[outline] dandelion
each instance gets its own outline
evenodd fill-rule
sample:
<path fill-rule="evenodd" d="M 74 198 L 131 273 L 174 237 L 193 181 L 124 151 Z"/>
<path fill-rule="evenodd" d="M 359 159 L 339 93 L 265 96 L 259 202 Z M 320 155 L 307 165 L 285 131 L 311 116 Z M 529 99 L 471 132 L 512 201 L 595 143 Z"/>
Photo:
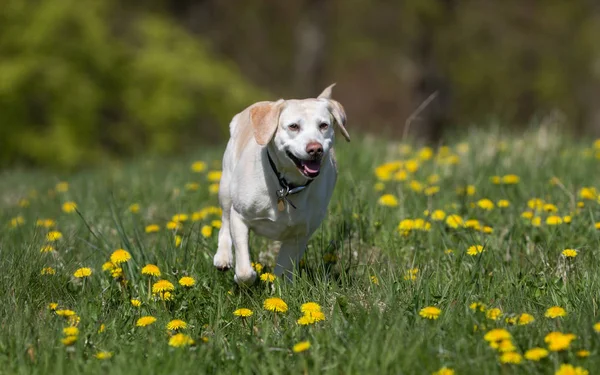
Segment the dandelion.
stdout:
<path fill-rule="evenodd" d="M 310 317 L 312 316 L 305 315 L 303 316 L 297 320 L 297 324 L 305 326 L 306 325 L 314 324 L 315 322 L 314 318 Z"/>
<path fill-rule="evenodd" d="M 464 226 L 464 221 L 462 217 L 458 215 L 454 214 L 446 216 L 446 221 L 445 221 L 447 226 L 454 229 Z"/>
<path fill-rule="evenodd" d="M 482 312 L 486 311 L 487 307 L 486 304 L 485 304 L 481 302 L 474 302 L 470 304 L 469 307 L 472 311 L 476 311 L 478 310 Z"/>
<path fill-rule="evenodd" d="M 413 268 L 408 270 L 404 276 L 404 280 L 407 280 L 414 281 L 417 279 L 417 275 L 419 271 L 419 269 L 417 268 Z"/>
<path fill-rule="evenodd" d="M 586 350 L 580 350 L 576 352 L 577 357 L 582 358 L 587 358 L 591 354 L 590 351 Z"/>
<path fill-rule="evenodd" d="M 212 220 L 211 222 L 211 226 L 215 228 L 220 229 L 222 225 L 222 224 L 221 220 Z"/>
<path fill-rule="evenodd" d="M 598 196 L 598 194 L 595 188 L 591 187 L 584 187 L 580 189 L 579 194 L 580 198 L 584 200 L 596 200 Z"/>
<path fill-rule="evenodd" d="M 566 249 L 562 251 L 562 255 L 565 257 L 570 258 L 574 258 L 578 255 L 578 251 L 574 249 Z"/>
<path fill-rule="evenodd" d="M 491 320 L 496 320 L 503 314 L 500 308 L 493 308 L 486 311 L 486 318 L 490 319 Z"/>
<path fill-rule="evenodd" d="M 497 206 L 500 208 L 506 208 L 510 206 L 510 202 L 508 200 L 502 199 L 497 202 Z"/>
<path fill-rule="evenodd" d="M 441 313 L 441 309 L 438 308 L 433 306 L 429 306 L 420 310 L 419 315 L 424 318 L 431 319 L 433 320 L 438 319 Z"/>
<path fill-rule="evenodd" d="M 105 360 L 110 359 L 113 355 L 113 353 L 112 352 L 102 351 L 100 352 L 99 352 L 94 355 L 95 357 L 96 358 L 100 360 Z"/>
<path fill-rule="evenodd" d="M 292 349 L 294 353 L 298 353 L 303 352 L 307 350 L 311 347 L 311 345 L 309 341 L 303 341 L 294 345 Z"/>
<path fill-rule="evenodd" d="M 548 309 L 545 314 L 545 317 L 551 318 L 552 319 L 566 316 L 567 314 L 564 308 L 557 306 L 553 306 Z"/>
<path fill-rule="evenodd" d="M 452 369 L 447 367 L 443 367 L 438 370 L 432 373 L 432 375 L 455 375 L 455 371 Z"/>
<path fill-rule="evenodd" d="M 594 324 L 593 328 L 595 332 L 600 333 L 600 322 L 598 322 Z"/>
<path fill-rule="evenodd" d="M 163 292 L 158 294 L 160 299 L 164 301 L 169 301 L 173 300 L 172 293 L 170 292 Z"/>
<path fill-rule="evenodd" d="M 543 348 L 538 347 L 527 350 L 524 354 L 524 356 L 527 360 L 534 361 L 538 361 L 542 359 L 547 357 L 549 355 L 549 351 Z"/>
<path fill-rule="evenodd" d="M 36 222 L 36 226 L 47 228 L 51 228 L 55 226 L 56 224 L 56 222 L 54 220 L 50 219 L 38 219 Z"/>
<path fill-rule="evenodd" d="M 196 282 L 195 279 L 189 276 L 185 276 L 181 278 L 180 278 L 178 282 L 181 286 L 187 287 L 191 287 L 195 285 Z"/>
<path fill-rule="evenodd" d="M 504 340 L 511 339 L 511 335 L 506 329 L 498 328 L 497 329 L 493 329 L 487 332 L 484 336 L 484 340 L 491 342 L 501 341 Z"/>
<path fill-rule="evenodd" d="M 48 304 L 48 309 L 54 311 L 57 309 L 58 305 L 58 303 L 55 303 L 53 302 Z"/>
<path fill-rule="evenodd" d="M 170 221 L 166 224 L 166 228 L 170 230 L 178 230 L 182 228 L 182 226 L 180 222 Z"/>
<path fill-rule="evenodd" d="M 59 316 L 67 317 L 75 316 L 75 311 L 66 309 L 61 309 L 63 310 L 55 310 L 55 314 Z"/>
<path fill-rule="evenodd" d="M 152 316 L 143 316 L 136 321 L 136 326 L 140 327 L 144 327 L 152 324 L 156 322 L 156 318 Z"/>
<path fill-rule="evenodd" d="M 178 319 L 174 319 L 169 322 L 166 327 L 169 330 L 173 330 L 173 331 L 187 328 L 187 324 L 185 321 Z"/>
<path fill-rule="evenodd" d="M 505 184 L 509 185 L 511 184 L 515 184 L 519 183 L 520 179 L 520 177 L 516 175 L 512 174 L 510 174 L 502 177 L 502 183 Z"/>
<path fill-rule="evenodd" d="M 67 327 L 63 328 L 63 334 L 66 336 L 77 336 L 79 333 L 79 329 L 76 327 Z"/>
<path fill-rule="evenodd" d="M 213 195 L 218 193 L 220 187 L 219 183 L 214 183 L 209 185 L 209 193 Z"/>
<path fill-rule="evenodd" d="M 40 272 L 41 275 L 52 275 L 56 274 L 56 270 L 54 268 L 50 267 L 44 267 Z"/>
<path fill-rule="evenodd" d="M 581 367 L 576 367 L 570 364 L 561 364 L 560 368 L 555 372 L 555 375 L 589 375 L 589 372 L 585 369 Z"/>
<path fill-rule="evenodd" d="M 182 333 L 180 333 L 173 335 L 169 340 L 169 346 L 176 347 L 181 347 L 191 345 L 193 345 L 195 342 L 190 336 Z"/>
<path fill-rule="evenodd" d="M 370 280 L 373 284 L 378 285 L 379 285 L 379 280 L 377 276 L 373 275 L 371 275 L 370 278 Z"/>
<path fill-rule="evenodd" d="M 141 301 L 138 299 L 131 299 L 130 302 L 133 307 L 140 307 L 141 305 Z"/>
<path fill-rule="evenodd" d="M 546 219 L 546 224 L 550 226 L 559 225 L 563 223 L 562 217 L 554 215 L 550 216 L 549 215 Z"/>
<path fill-rule="evenodd" d="M 264 273 L 260 276 L 260 280 L 267 283 L 271 283 L 275 281 L 276 277 L 274 274 L 270 273 Z"/>
<path fill-rule="evenodd" d="M 206 225 L 204 225 L 201 229 L 201 234 L 204 238 L 208 238 L 211 237 L 213 230 L 212 226 Z"/>
<path fill-rule="evenodd" d="M 469 255 L 474 256 L 481 253 L 485 250 L 483 246 L 481 245 L 473 245 L 468 248 L 467 253 Z"/>
<path fill-rule="evenodd" d="M 253 311 L 247 308 L 241 308 L 236 310 L 232 313 L 236 316 L 244 318 L 249 317 L 253 315 Z"/>
<path fill-rule="evenodd" d="M 176 235 L 175 238 L 175 247 L 179 247 L 180 246 L 182 241 L 182 237 L 180 235 Z"/>
<path fill-rule="evenodd" d="M 185 190 L 188 191 L 195 191 L 199 189 L 200 185 L 197 183 L 192 182 L 190 183 L 186 183 L 184 186 Z"/>
<path fill-rule="evenodd" d="M 326 320 L 325 319 L 325 315 L 323 312 L 319 311 L 314 311 L 312 312 L 308 311 L 304 313 L 304 317 L 308 318 L 311 324 L 317 322 Z"/>
<path fill-rule="evenodd" d="M 111 271 L 116 268 L 116 265 L 113 263 L 109 261 L 107 262 L 105 262 L 102 266 L 102 270 L 105 271 Z"/>
<path fill-rule="evenodd" d="M 75 202 L 69 201 L 64 203 L 63 202 L 62 208 L 63 212 L 67 213 L 71 213 L 75 211 L 77 209 L 77 205 Z"/>
<path fill-rule="evenodd" d="M 535 321 L 535 318 L 530 314 L 526 313 L 522 313 L 518 318 L 517 323 L 519 325 L 527 325 Z"/>
<path fill-rule="evenodd" d="M 272 297 L 266 299 L 263 304 L 264 308 L 269 311 L 277 312 L 281 312 L 283 313 L 287 312 L 288 308 L 287 304 L 280 298 L 276 297 Z"/>
<path fill-rule="evenodd" d="M 222 174 L 222 172 L 221 171 L 213 170 L 214 171 L 210 171 L 207 173 L 207 177 L 208 181 L 215 183 L 219 182 L 221 178 Z"/>
<path fill-rule="evenodd" d="M 15 227 L 22 225 L 25 223 L 24 217 L 20 215 L 16 217 L 11 219 L 10 224 L 10 226 L 14 228 Z"/>
<path fill-rule="evenodd" d="M 66 346 L 71 346 L 75 344 L 77 340 L 77 336 L 68 336 L 61 339 L 62 344 Z"/>
<path fill-rule="evenodd" d="M 207 166 L 205 162 L 201 161 L 195 161 L 191 166 L 191 170 L 196 173 L 200 173 L 206 170 Z"/>
<path fill-rule="evenodd" d="M 153 284 L 152 287 L 152 293 L 160 293 L 174 290 L 174 286 L 171 282 L 167 280 L 161 279 Z"/>
<path fill-rule="evenodd" d="M 145 227 L 145 232 L 148 233 L 155 233 L 159 231 L 160 230 L 160 226 L 156 224 L 150 224 Z"/>
<path fill-rule="evenodd" d="M 446 217 L 446 213 L 442 210 L 435 210 L 431 215 L 431 220 L 436 221 L 443 221 Z"/>
<path fill-rule="evenodd" d="M 500 357 L 500 362 L 504 364 L 520 364 L 522 361 L 522 355 L 518 353 L 513 351 L 511 352 L 507 352 L 503 353 Z"/>
<path fill-rule="evenodd" d="M 67 192 L 69 189 L 69 183 L 67 182 L 60 182 L 56 184 L 55 188 L 57 192 Z"/>
<path fill-rule="evenodd" d="M 481 199 L 477 202 L 477 206 L 485 210 L 491 210 L 494 208 L 494 204 L 490 199 L 484 198 L 486 199 Z"/>
<path fill-rule="evenodd" d="M 52 242 L 60 240 L 63 236 L 61 232 L 57 231 L 50 231 L 46 236 L 47 241 Z"/>
<path fill-rule="evenodd" d="M 385 188 L 385 184 L 381 182 L 378 182 L 374 184 L 373 188 L 376 192 L 380 192 L 384 190 Z"/>
<path fill-rule="evenodd" d="M 141 273 L 144 275 L 148 275 L 158 277 L 162 274 L 161 273 L 159 269 L 156 265 L 152 264 L 147 264 L 142 268 Z"/>
<path fill-rule="evenodd" d="M 187 221 L 189 217 L 187 214 L 177 214 L 173 216 L 172 217 L 172 221 L 178 223 Z"/>
<path fill-rule="evenodd" d="M 378 203 L 380 205 L 388 207 L 394 207 L 398 206 L 398 202 L 397 198 L 393 195 L 389 194 L 385 194 L 379 198 Z"/>
<path fill-rule="evenodd" d="M 106 328 L 105 324 L 101 324 L 97 332 L 99 333 L 103 333 L 104 332 Z"/>
<path fill-rule="evenodd" d="M 314 302 L 309 302 L 302 304 L 300 309 L 302 313 L 313 312 L 319 312 L 322 310 L 321 309 L 320 305 Z"/>
<path fill-rule="evenodd" d="M 565 350 L 569 348 L 572 341 L 576 339 L 576 336 L 573 334 L 566 334 L 559 332 L 551 332 L 545 336 L 544 340 L 548 345 L 548 349 L 551 351 L 560 351 Z"/>
<path fill-rule="evenodd" d="M 111 254 L 110 259 L 112 263 L 116 265 L 127 262 L 127 261 L 131 259 L 131 256 L 129 252 L 123 249 L 117 249 Z"/>
<path fill-rule="evenodd" d="M 252 262 L 251 265 L 254 270 L 258 273 L 260 274 L 261 273 L 263 269 L 263 265 L 260 263 L 258 263 Z"/>
<path fill-rule="evenodd" d="M 74 273 L 73 276 L 77 278 L 83 278 L 90 277 L 92 273 L 92 272 L 91 268 L 87 267 L 77 269 Z"/>
<path fill-rule="evenodd" d="M 138 213 L 140 209 L 140 205 L 137 203 L 133 203 L 135 204 L 131 204 L 128 208 L 128 212 L 129 211 L 132 213 Z"/>

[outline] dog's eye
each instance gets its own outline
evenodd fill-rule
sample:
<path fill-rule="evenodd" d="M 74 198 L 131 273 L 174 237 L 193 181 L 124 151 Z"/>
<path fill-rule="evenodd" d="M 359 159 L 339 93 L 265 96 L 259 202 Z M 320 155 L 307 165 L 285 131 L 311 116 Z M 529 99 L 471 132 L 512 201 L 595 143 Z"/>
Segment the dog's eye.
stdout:
<path fill-rule="evenodd" d="M 323 131 L 327 129 L 330 126 L 326 123 L 322 123 L 319 125 L 319 129 Z"/>
<path fill-rule="evenodd" d="M 288 128 L 293 131 L 298 131 L 300 127 L 299 126 L 299 125 L 294 123 L 289 125 L 288 124 Z"/>

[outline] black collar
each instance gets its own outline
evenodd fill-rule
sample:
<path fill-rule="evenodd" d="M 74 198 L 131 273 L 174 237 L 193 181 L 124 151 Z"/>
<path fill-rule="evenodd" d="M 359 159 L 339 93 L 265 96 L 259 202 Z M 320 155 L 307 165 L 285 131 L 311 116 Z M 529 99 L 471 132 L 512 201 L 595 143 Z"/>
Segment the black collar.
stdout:
<path fill-rule="evenodd" d="M 296 194 L 300 192 L 306 188 L 312 183 L 313 179 L 309 179 L 305 185 L 296 186 L 292 184 L 289 184 L 277 169 L 267 149 L 266 151 L 269 163 L 279 182 L 280 189 L 276 191 L 278 202 L 278 207 L 281 212 L 283 209 L 283 203 L 284 201 L 290 204 L 294 209 L 296 208 L 292 202 L 288 199 L 288 195 Z"/>

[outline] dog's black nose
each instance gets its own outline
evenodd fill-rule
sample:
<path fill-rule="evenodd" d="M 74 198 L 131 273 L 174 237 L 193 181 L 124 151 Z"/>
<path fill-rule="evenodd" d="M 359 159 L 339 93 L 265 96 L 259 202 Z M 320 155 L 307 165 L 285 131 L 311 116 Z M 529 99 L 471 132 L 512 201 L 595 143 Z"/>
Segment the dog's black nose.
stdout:
<path fill-rule="evenodd" d="M 323 147 L 321 143 L 317 142 L 310 142 L 306 147 L 306 151 L 310 156 L 315 157 L 321 157 L 323 153 Z"/>

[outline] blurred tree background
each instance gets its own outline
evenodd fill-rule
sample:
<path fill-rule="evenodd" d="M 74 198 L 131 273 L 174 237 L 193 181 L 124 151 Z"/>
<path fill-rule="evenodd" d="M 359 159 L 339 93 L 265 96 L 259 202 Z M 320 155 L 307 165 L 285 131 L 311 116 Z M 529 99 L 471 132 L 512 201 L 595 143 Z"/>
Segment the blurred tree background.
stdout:
<path fill-rule="evenodd" d="M 71 168 L 142 153 L 171 153 L 227 138 L 230 117 L 252 102 L 268 99 L 315 96 L 329 83 L 338 82 L 334 96 L 343 103 L 349 116 L 349 131 L 378 132 L 400 136 L 408 116 L 435 91 L 437 95 L 412 125 L 411 134 L 435 141 L 446 132 L 494 120 L 513 130 L 528 126 L 532 119 L 558 113 L 565 130 L 579 135 L 598 134 L 600 130 L 600 3 L 594 0 L 504 0 L 407 0 L 401 1 L 337 0 L 237 1 L 177 0 L 122 1 L 112 0 L 3 0 L 0 4 L 0 166 L 19 164 Z"/>

